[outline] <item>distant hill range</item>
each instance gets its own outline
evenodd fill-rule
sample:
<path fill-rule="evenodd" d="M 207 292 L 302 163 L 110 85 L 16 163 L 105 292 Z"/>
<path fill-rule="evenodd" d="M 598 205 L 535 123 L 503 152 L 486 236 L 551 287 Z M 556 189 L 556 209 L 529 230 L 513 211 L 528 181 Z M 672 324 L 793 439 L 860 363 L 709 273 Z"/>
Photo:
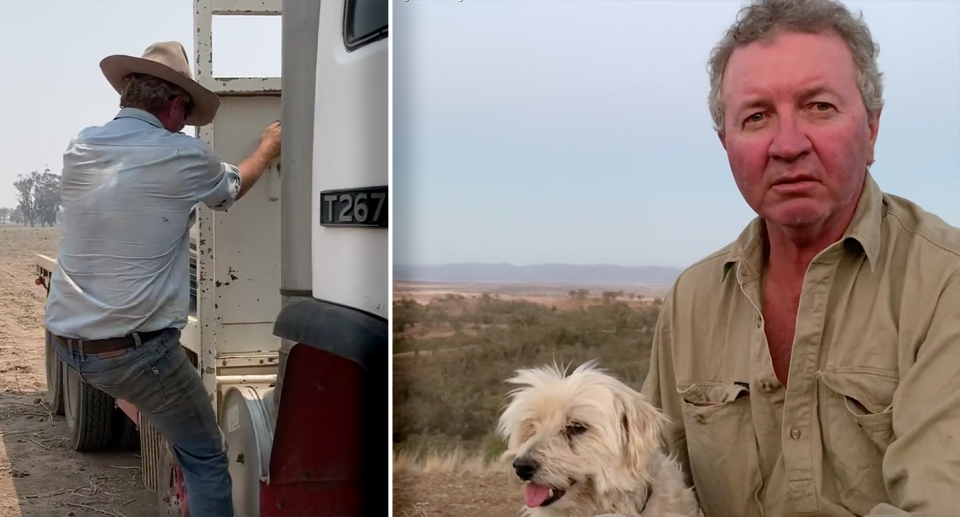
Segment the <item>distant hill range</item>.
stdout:
<path fill-rule="evenodd" d="M 506 264 L 462 263 L 442 265 L 412 265 L 394 264 L 394 280 L 410 282 L 475 283 L 523 283 L 581 285 L 623 287 L 627 286 L 670 287 L 684 269 L 675 267 L 655 266 L 582 265 L 552 264 L 517 266 Z"/>

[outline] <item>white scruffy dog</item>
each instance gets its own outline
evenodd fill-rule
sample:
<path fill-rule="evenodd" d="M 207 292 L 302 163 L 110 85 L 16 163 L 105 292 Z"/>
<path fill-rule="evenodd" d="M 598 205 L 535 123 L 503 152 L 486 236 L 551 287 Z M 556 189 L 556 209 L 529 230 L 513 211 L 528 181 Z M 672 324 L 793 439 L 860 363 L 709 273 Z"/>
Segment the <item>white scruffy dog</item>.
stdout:
<path fill-rule="evenodd" d="M 590 517 L 602 514 L 614 514 L 626 517 L 702 516 L 692 489 L 685 486 L 680 465 L 660 450 L 660 432 L 668 420 L 637 392 L 601 370 L 591 361 L 579 367 L 568 377 L 558 366 L 521 370 L 507 382 L 521 386 L 510 393 L 510 402 L 499 419 L 498 432 L 508 443 L 503 458 L 511 462 L 517 476 L 526 483 L 526 515 L 533 517 Z"/>

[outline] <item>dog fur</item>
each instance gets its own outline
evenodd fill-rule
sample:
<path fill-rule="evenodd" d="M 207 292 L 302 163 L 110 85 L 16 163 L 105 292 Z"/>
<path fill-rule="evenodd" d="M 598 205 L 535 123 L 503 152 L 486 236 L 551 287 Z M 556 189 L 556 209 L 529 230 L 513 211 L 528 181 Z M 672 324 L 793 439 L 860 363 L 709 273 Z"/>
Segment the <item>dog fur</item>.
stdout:
<path fill-rule="evenodd" d="M 526 482 L 527 500 L 525 515 L 532 517 L 591 517 L 602 514 L 614 514 L 626 517 L 657 516 L 702 516 L 692 489 L 686 487 L 679 463 L 660 450 L 661 430 L 668 422 L 666 417 L 644 399 L 642 395 L 600 369 L 592 361 L 582 365 L 569 375 L 556 365 L 520 370 L 506 382 L 519 386 L 509 394 L 510 401 L 499 418 L 498 433 L 508 442 L 504 459 L 512 462 L 516 475 Z M 559 490 L 564 494 L 543 506 Z"/>

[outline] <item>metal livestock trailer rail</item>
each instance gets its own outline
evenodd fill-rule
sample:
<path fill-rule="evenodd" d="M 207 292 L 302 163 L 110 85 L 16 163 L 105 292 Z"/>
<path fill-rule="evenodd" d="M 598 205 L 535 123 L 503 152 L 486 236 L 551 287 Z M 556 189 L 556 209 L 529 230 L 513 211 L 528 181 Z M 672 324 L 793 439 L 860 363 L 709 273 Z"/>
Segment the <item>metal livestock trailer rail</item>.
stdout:
<path fill-rule="evenodd" d="M 195 0 L 195 78 L 222 98 L 216 122 L 197 129 L 197 135 L 228 162 L 238 163 L 257 146 L 262 129 L 275 119 L 283 120 L 283 155 L 248 194 L 226 213 L 197 205 L 196 224 L 190 229 L 191 313 L 180 340 L 201 376 L 226 437 L 237 516 L 377 516 L 387 514 L 389 439 L 387 424 L 388 191 L 387 0 Z M 66 417 L 75 451 L 140 447 L 144 484 L 158 494 L 161 515 L 188 516 L 185 485 L 163 439 L 132 405 L 94 389 L 58 360 L 47 332 L 46 357 L 48 399 L 55 414 Z M 214 15 L 283 16 L 282 78 L 220 78 L 212 76 L 212 19 Z M 37 284 L 48 288 L 57 266 L 56 259 L 40 255 L 36 261 Z"/>

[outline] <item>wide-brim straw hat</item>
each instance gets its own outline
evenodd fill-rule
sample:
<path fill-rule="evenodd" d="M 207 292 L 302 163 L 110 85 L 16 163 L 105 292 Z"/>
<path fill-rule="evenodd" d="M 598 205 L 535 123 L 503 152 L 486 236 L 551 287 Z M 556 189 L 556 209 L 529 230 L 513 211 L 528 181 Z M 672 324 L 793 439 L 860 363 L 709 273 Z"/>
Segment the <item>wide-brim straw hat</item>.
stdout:
<path fill-rule="evenodd" d="M 185 120 L 185 125 L 196 126 L 203 126 L 213 121 L 220 106 L 220 99 L 215 93 L 205 88 L 193 79 L 186 52 L 181 43 L 174 41 L 169 42 L 160 42 L 150 45 L 140 57 L 124 55 L 112 55 L 105 58 L 100 62 L 100 67 L 105 77 L 117 92 L 121 92 L 124 78 L 131 74 L 146 74 L 165 80 L 182 88 L 192 97 L 192 110 Z"/>

